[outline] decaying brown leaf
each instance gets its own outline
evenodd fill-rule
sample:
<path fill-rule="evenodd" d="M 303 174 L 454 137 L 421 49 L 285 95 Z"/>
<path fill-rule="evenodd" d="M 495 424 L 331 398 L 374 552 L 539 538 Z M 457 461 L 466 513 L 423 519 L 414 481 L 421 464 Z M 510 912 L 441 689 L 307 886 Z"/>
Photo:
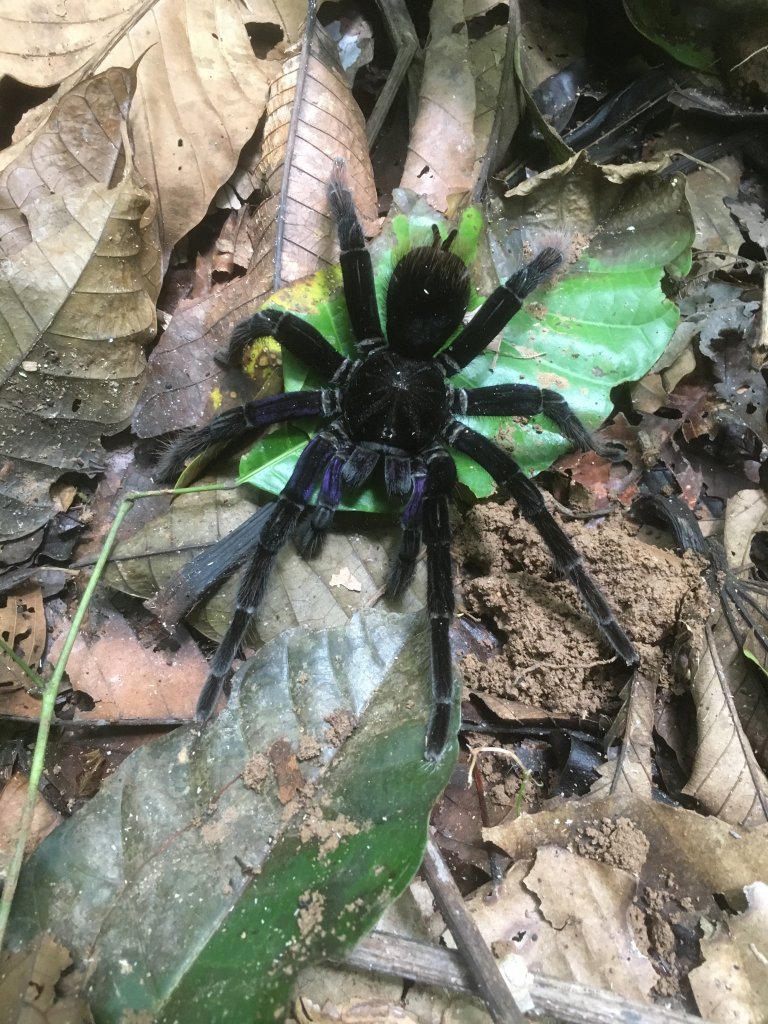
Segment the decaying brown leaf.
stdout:
<path fill-rule="evenodd" d="M 640 952 L 632 929 L 630 912 L 637 889 L 637 879 L 621 868 L 582 857 L 562 847 L 541 845 L 532 859 L 516 862 L 491 901 L 484 898 L 487 889 L 471 898 L 468 904 L 478 925 L 503 966 L 506 957 L 522 957 L 533 972 L 610 990 L 640 1002 L 647 1002 L 656 977 L 648 958 Z"/>
<path fill-rule="evenodd" d="M 0 17 L 0 30 L 5 41 L 1 71 L 13 75 L 17 80 L 38 86 L 47 86 L 85 77 L 97 70 L 132 65 L 142 55 L 137 93 L 130 124 L 136 152 L 136 167 L 159 201 L 158 216 L 165 262 L 174 244 L 203 218 L 213 195 L 234 170 L 240 150 L 253 133 L 264 109 L 269 80 L 279 68 L 275 61 L 255 58 L 246 27 L 277 26 L 285 42 L 295 42 L 307 7 L 301 0 L 275 4 L 268 0 L 248 5 L 246 12 L 235 0 L 164 0 L 142 1 L 117 8 L 111 3 L 74 2 L 41 15 L 33 0 L 23 0 L 12 17 Z"/>
<path fill-rule="evenodd" d="M 0 539 L 22 536 L 43 525 L 56 509 L 48 490 L 62 472 L 97 470 L 102 456 L 101 435 L 118 432 L 128 422 L 144 379 L 144 346 L 155 335 L 155 302 L 161 280 L 151 199 L 109 147 L 124 142 L 125 120 L 131 92 L 132 72 L 113 70 L 80 86 L 62 99 L 44 125 L 11 150 L 0 179 L 11 253 L 0 269 L 0 305 L 3 311 L 3 329 L 0 333 L 0 412 L 3 422 L 4 469 L 0 502 Z M 92 135 L 107 136 L 93 145 L 88 141 Z"/>
<path fill-rule="evenodd" d="M 15 774 L 7 783 L 0 794 L 0 876 L 4 877 L 9 863 L 13 855 L 17 836 L 17 829 L 27 797 L 28 778 L 21 774 Z M 36 847 L 41 840 L 53 830 L 61 818 L 41 794 L 36 794 L 35 806 L 30 830 L 24 847 L 27 853 Z"/>
<path fill-rule="evenodd" d="M 208 670 L 207 664 L 197 645 L 188 637 L 183 638 L 177 650 L 158 650 L 143 643 L 124 618 L 113 612 L 106 612 L 99 622 L 97 636 L 79 635 L 67 664 L 68 683 L 79 696 L 70 709 L 69 720 L 128 724 L 132 722 L 169 723 L 189 720 L 193 717 L 195 704 Z M 18 690 L 5 702 L 4 712 L 22 718 L 39 719 L 40 703 L 23 690 Z M 62 631 L 52 647 L 51 658 L 54 662 L 58 657 L 67 623 L 62 623 Z"/>
<path fill-rule="evenodd" d="M 748 908 L 730 919 L 727 929 L 721 925 L 703 938 L 701 944 L 705 962 L 690 973 L 690 981 L 699 1007 L 706 1020 L 758 1024 L 765 1019 L 765 1009 L 768 1005 L 768 952 L 765 947 L 768 933 L 768 885 L 761 880 L 743 888 Z"/>
<path fill-rule="evenodd" d="M 334 157 L 343 157 L 361 216 L 371 226 L 376 216 L 376 191 L 365 139 L 365 122 L 338 65 L 336 51 L 320 27 L 313 36 L 311 48 L 288 58 L 270 87 L 262 152 L 252 174 L 264 184 L 264 200 L 254 213 L 249 228 L 254 253 L 248 273 L 194 306 L 178 313 L 150 358 L 151 380 L 136 412 L 135 429 L 140 436 L 151 436 L 202 422 L 214 413 L 279 389 L 279 380 L 271 378 L 258 394 L 240 372 L 217 369 L 212 359 L 216 349 L 225 345 L 235 324 L 253 314 L 276 288 L 336 263 L 336 240 L 327 207 L 326 188 Z"/>
<path fill-rule="evenodd" d="M 468 42 L 464 19 L 463 4 L 458 0 L 434 4 L 430 16 L 430 43 L 427 49 L 417 118 L 412 130 L 401 184 L 418 192 L 435 210 L 452 215 L 470 193 L 475 182 L 476 166 L 475 118 L 476 110 L 475 82 L 468 57 Z"/>
<path fill-rule="evenodd" d="M 768 717 L 765 697 L 754 680 L 752 667 L 745 661 L 741 648 L 735 642 L 724 614 L 713 628 L 707 630 L 705 646 L 692 685 L 697 711 L 698 742 L 692 774 L 683 792 L 694 797 L 705 808 L 725 821 L 741 827 L 751 827 L 768 823 L 768 781 L 754 754 L 742 721 L 765 736 Z"/>
<path fill-rule="evenodd" d="M 42 592 L 39 586 L 30 584 L 10 594 L 0 596 L 0 636 L 28 666 L 35 670 L 45 650 L 46 626 Z M 30 686 L 30 680 L 21 667 L 4 653 L 0 651 L 0 699 L 4 698 L 12 689 Z M 5 701 L 0 707 L 4 714 L 8 712 Z"/>
<path fill-rule="evenodd" d="M 0 1006 L 9 1014 L 3 1020 L 47 1024 L 93 1024 L 93 1019 L 85 999 L 78 995 L 59 995 L 57 989 L 63 976 L 72 965 L 72 959 L 68 951 L 46 934 L 40 936 L 30 949 L 22 953 L 3 953 L 0 962 Z"/>
<path fill-rule="evenodd" d="M 651 920 L 657 920 L 656 929 L 663 931 L 670 921 L 695 933 L 699 926 L 719 921 L 722 915 L 715 898 L 720 892 L 731 892 L 767 876 L 768 856 L 764 830 L 737 833 L 725 822 L 639 796 L 629 794 L 612 797 L 591 797 L 559 802 L 558 807 L 530 816 L 525 816 L 485 831 L 485 836 L 518 862 L 535 857 L 542 846 L 553 844 L 563 849 L 575 849 L 601 860 L 606 860 L 599 846 L 592 855 L 593 834 L 604 829 L 609 836 L 619 819 L 626 818 L 642 838 L 645 854 L 638 860 L 638 902 L 644 912 L 651 911 Z M 558 957 L 550 959 L 546 973 L 558 973 L 551 967 L 565 956 L 562 949 Z M 593 984 L 600 985 L 599 970 L 596 966 Z M 600 923 L 601 907 L 596 904 L 594 913 Z M 653 935 L 645 939 L 650 945 Z"/>

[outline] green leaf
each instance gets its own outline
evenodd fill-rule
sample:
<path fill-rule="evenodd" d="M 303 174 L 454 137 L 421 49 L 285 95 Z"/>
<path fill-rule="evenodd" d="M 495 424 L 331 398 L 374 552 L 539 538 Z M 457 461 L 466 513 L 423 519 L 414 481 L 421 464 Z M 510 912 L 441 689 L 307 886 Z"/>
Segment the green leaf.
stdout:
<path fill-rule="evenodd" d="M 596 168 L 576 158 L 537 179 L 495 215 L 487 229 L 496 280 L 504 280 L 530 253 L 551 240 L 546 232 L 561 232 L 555 242 L 567 251 L 567 269 L 532 296 L 502 334 L 497 351 L 486 351 L 452 380 L 460 388 L 502 383 L 527 383 L 559 390 L 586 425 L 596 429 L 612 411 L 611 389 L 622 382 L 641 378 L 662 354 L 678 322 L 678 309 L 661 291 L 664 272 L 686 273 L 694 228 L 680 181 L 660 181 L 646 166 Z M 267 305 L 295 311 L 317 327 L 340 352 L 354 355 L 354 343 L 341 287 L 340 273 L 337 267 L 276 293 Z M 501 417 L 465 417 L 465 422 L 509 451 L 529 474 L 547 468 L 569 446 L 544 416 L 530 423 Z M 241 479 L 275 494 L 284 487 L 313 426 L 305 420 L 300 427 L 287 426 L 263 439 L 241 464 Z M 373 249 L 380 309 L 393 266 L 410 245 L 426 243 L 436 221 L 444 238 L 448 226 L 433 212 L 420 210 L 393 219 L 388 233 Z M 454 453 L 460 480 L 480 498 L 493 493 L 494 485 L 488 474 L 469 459 Z M 483 222 L 478 210 L 465 211 L 456 243 L 467 260 L 474 256 Z M 285 390 L 322 387 L 325 382 L 308 372 L 299 361 L 284 353 Z M 370 512 L 397 509 L 375 483 L 341 506 Z M 483 300 L 474 292 L 470 309 Z M 563 225 L 574 233 L 562 238 Z"/>
<path fill-rule="evenodd" d="M 14 906 L 10 942 L 17 947 L 45 929 L 64 943 L 87 973 L 86 993 L 97 1020 L 110 1024 L 140 1012 L 160 1021 L 207 1022 L 274 1019 L 287 1001 L 298 964 L 339 955 L 366 931 L 416 872 L 423 854 L 429 810 L 447 781 L 456 755 L 455 741 L 437 765 L 422 760 L 430 703 L 427 641 L 422 617 L 371 612 L 355 617 L 345 628 L 314 632 L 298 627 L 269 644 L 239 672 L 231 700 L 206 730 L 184 729 L 146 746 L 126 760 L 93 801 L 40 845 L 25 867 Z M 338 749 L 329 743 L 327 721 L 330 715 L 356 717 L 357 727 Z M 292 755 L 314 742 L 317 754 L 293 763 Z M 299 766 L 305 781 L 296 791 L 289 783 Z"/>
<path fill-rule="evenodd" d="M 672 5 L 661 0 L 624 0 L 624 7 L 635 28 L 681 63 L 701 71 L 709 71 L 720 63 L 725 72 L 734 70 L 725 56 L 726 49 L 731 56 L 735 51 L 734 40 L 755 38 L 761 33 L 768 11 L 766 0 L 701 0 L 697 3 Z M 757 51 L 760 43 L 756 42 L 753 48 Z"/>

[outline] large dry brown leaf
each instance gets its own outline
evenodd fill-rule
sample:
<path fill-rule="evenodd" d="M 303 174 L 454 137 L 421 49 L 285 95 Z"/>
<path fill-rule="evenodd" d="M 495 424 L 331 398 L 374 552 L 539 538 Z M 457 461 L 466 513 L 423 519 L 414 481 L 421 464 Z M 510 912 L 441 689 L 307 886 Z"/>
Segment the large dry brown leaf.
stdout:
<path fill-rule="evenodd" d="M 316 629 L 344 625 L 355 612 L 372 604 L 383 589 L 398 531 L 392 526 L 372 526 L 367 518 L 365 534 L 334 529 L 319 557 L 306 562 L 290 544 L 281 550 L 249 638 L 255 647 L 270 640 L 286 629 L 300 624 Z M 144 598 L 154 595 L 182 566 L 216 540 L 232 531 L 258 509 L 254 503 L 243 499 L 241 489 L 179 495 L 165 513 L 116 547 L 105 578 L 113 588 Z M 237 574 L 193 612 L 189 620 L 204 634 L 219 640 L 230 622 L 234 607 Z M 398 609 L 409 611 L 423 608 L 425 597 L 425 570 L 420 564 L 414 584 L 397 603 Z"/>
<path fill-rule="evenodd" d="M 104 75 L 82 82 L 60 98 L 45 123 L 18 143 L 0 153 L 0 255 L 9 257 L 33 241 L 27 212 L 35 203 L 76 188 L 100 183 L 114 186 L 123 174 L 125 163 L 122 134 L 129 112 L 135 84 L 134 72 L 117 67 Z"/>
<path fill-rule="evenodd" d="M 474 184 L 476 175 L 475 108 L 475 82 L 469 60 L 467 32 L 464 23 L 464 10 L 462 0 L 435 0 L 430 13 L 430 41 L 426 52 L 418 115 L 412 131 L 401 185 L 415 189 L 435 210 L 452 215 L 468 195 Z"/>
<path fill-rule="evenodd" d="M 737 826 L 756 826 L 768 822 L 768 780 L 763 769 L 768 755 L 768 702 L 766 698 L 765 677 L 745 655 L 742 636 L 735 637 L 722 606 L 704 640 L 698 667 L 692 682 L 692 689 L 697 711 L 698 742 L 692 772 L 683 792 L 695 798 L 710 812 Z M 749 549 L 753 534 L 766 523 L 766 501 L 760 492 L 750 491 L 735 496 L 727 505 L 724 540 L 727 560 L 735 571 L 749 562 Z M 760 620 L 759 608 L 762 604 L 762 626 L 768 621 L 765 595 L 755 594 L 749 597 L 755 604 L 747 609 L 755 619 Z M 764 649 L 747 638 L 746 647 L 754 649 L 758 664 Z"/>
<path fill-rule="evenodd" d="M 690 982 L 699 1008 L 707 1020 L 733 1024 L 763 1024 L 768 1006 L 768 959 L 765 952 L 765 940 L 768 933 L 768 884 L 757 882 L 744 888 L 748 909 L 732 918 L 727 929 L 719 927 L 713 935 L 704 937 L 700 945 L 706 961 L 690 973 Z"/>
<path fill-rule="evenodd" d="M 274 62 L 255 58 L 245 25 L 255 29 L 267 25 L 278 25 L 286 42 L 294 41 L 307 8 L 303 0 L 286 0 L 278 5 L 270 0 L 255 0 L 245 13 L 237 0 L 147 0 L 120 7 L 111 0 L 73 0 L 65 5 L 42 8 L 32 0 L 21 0 L 11 15 L 0 16 L 0 32 L 4 43 L 0 71 L 32 85 L 45 86 L 79 79 L 97 69 L 132 65 L 140 55 L 139 84 L 130 119 L 138 169 L 158 198 L 158 212 L 164 256 L 202 218 L 215 193 L 234 170 L 240 149 L 253 133 L 264 108 L 269 80 L 278 66 Z"/>
<path fill-rule="evenodd" d="M 155 302 L 161 280 L 152 204 L 129 167 L 116 179 L 120 156 L 108 152 L 111 145 L 121 145 L 131 72 L 114 70 L 85 84 L 69 95 L 38 130 L 13 151 L 0 180 L 10 257 L 0 265 L 0 412 L 3 423 L 2 454 L 4 462 L 0 492 L 0 539 L 18 538 L 41 526 L 56 509 L 50 494 L 51 485 L 64 471 L 88 472 L 98 468 L 103 454 L 101 436 L 119 431 L 128 423 L 144 379 L 144 346 L 155 335 Z"/>
<path fill-rule="evenodd" d="M 226 343 L 234 325 L 254 313 L 277 288 L 337 262 L 336 241 L 327 206 L 326 189 L 334 157 L 343 156 L 360 214 L 369 224 L 375 217 L 376 190 L 366 144 L 364 120 L 338 65 L 336 51 L 321 28 L 316 29 L 303 73 L 303 54 L 288 59 L 270 89 L 262 155 L 253 175 L 266 183 L 269 196 L 256 212 L 250 227 L 254 252 L 249 274 L 176 316 L 150 358 L 151 380 L 138 408 L 134 424 L 138 435 L 149 437 L 205 421 L 214 413 L 256 397 L 241 374 L 216 368 L 212 353 Z M 295 136 L 290 140 L 291 117 L 295 115 Z"/>
<path fill-rule="evenodd" d="M 545 845 L 552 844 L 565 849 L 586 849 L 590 834 L 600 834 L 625 818 L 643 843 L 644 855 L 637 861 L 636 872 L 639 876 L 638 893 L 667 893 L 677 906 L 689 910 L 677 912 L 681 920 L 688 913 L 687 926 L 694 929 L 699 923 L 707 930 L 723 916 L 716 899 L 722 893 L 731 893 L 768 876 L 768 849 L 765 829 L 739 833 L 723 821 L 633 795 L 616 797 L 590 797 L 558 802 L 554 809 L 518 819 L 484 831 L 485 838 L 497 845 L 516 861 L 532 857 Z"/>
<path fill-rule="evenodd" d="M 489 901 L 486 887 L 469 899 L 468 906 L 485 939 L 498 953 L 503 971 L 505 956 L 521 957 L 532 972 L 611 991 L 639 1002 L 649 1002 L 649 993 L 657 979 L 648 958 L 639 952 L 630 921 L 630 913 L 637 890 L 637 880 L 628 872 L 612 864 L 603 864 L 557 846 L 542 846 L 533 859 L 518 861 Z"/>

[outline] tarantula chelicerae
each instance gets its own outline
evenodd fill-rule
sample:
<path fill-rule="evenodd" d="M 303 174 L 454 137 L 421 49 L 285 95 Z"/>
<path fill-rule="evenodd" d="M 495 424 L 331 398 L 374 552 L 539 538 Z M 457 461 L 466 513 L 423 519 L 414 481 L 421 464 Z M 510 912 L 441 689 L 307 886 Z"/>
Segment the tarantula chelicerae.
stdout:
<path fill-rule="evenodd" d="M 252 339 L 269 336 L 329 382 L 322 390 L 293 392 L 251 402 L 217 416 L 207 426 L 178 440 L 161 461 L 159 476 L 174 479 L 187 459 L 217 442 L 232 441 L 276 423 L 299 417 L 323 417 L 327 424 L 305 447 L 277 501 L 258 513 L 239 589 L 235 616 L 216 653 L 196 710 L 199 721 L 211 715 L 248 626 L 259 604 L 278 551 L 296 530 L 299 552 L 309 556 L 318 551 L 340 503 L 343 487 L 360 488 L 382 458 L 386 490 L 403 501 L 400 546 L 388 577 L 388 593 L 396 597 L 410 584 L 423 538 L 426 547 L 433 706 L 426 739 L 426 759 L 437 760 L 448 742 L 453 690 L 449 633 L 453 604 L 448 502 L 458 475 L 449 448 L 468 454 L 514 497 L 523 516 L 534 525 L 551 551 L 556 568 L 573 582 L 602 634 L 627 665 L 637 662 L 637 654 L 570 540 L 548 511 L 539 491 L 505 450 L 458 420 L 457 415 L 549 416 L 561 434 L 583 450 L 604 451 L 558 393 L 523 383 L 454 390 L 449 379 L 480 354 L 521 307 L 522 301 L 562 262 L 559 251 L 547 247 L 494 291 L 447 348 L 443 348 L 462 322 L 471 296 L 468 266 L 450 250 L 455 231 L 442 242 L 435 227 L 433 245 L 411 249 L 396 263 L 386 294 L 386 333 L 381 325 L 371 260 L 350 191 L 337 160 L 328 188 L 330 209 L 337 226 L 344 293 L 359 357 L 345 359 L 316 329 L 292 313 L 267 308 L 239 324 L 233 333 L 228 356 L 234 359 Z"/>

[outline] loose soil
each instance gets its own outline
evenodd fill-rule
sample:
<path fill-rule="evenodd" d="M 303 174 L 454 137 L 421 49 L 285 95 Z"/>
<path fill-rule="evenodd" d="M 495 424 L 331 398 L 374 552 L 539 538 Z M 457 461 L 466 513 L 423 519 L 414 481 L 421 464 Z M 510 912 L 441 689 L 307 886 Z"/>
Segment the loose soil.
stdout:
<path fill-rule="evenodd" d="M 466 613 L 488 625 L 503 642 L 501 653 L 487 661 L 471 653 L 460 664 L 468 692 L 492 694 L 549 711 L 584 716 L 614 712 L 628 674 L 606 647 L 570 583 L 556 576 L 547 548 L 535 530 L 517 515 L 513 502 L 478 505 L 465 518 L 457 532 L 455 549 Z M 661 688 L 675 685 L 671 653 L 680 622 L 695 630 L 710 614 L 711 594 L 702 578 L 700 561 L 693 555 L 680 556 L 650 541 L 650 533 L 618 515 L 589 521 L 565 521 L 563 525 L 639 651 L 645 675 L 657 676 Z"/>

